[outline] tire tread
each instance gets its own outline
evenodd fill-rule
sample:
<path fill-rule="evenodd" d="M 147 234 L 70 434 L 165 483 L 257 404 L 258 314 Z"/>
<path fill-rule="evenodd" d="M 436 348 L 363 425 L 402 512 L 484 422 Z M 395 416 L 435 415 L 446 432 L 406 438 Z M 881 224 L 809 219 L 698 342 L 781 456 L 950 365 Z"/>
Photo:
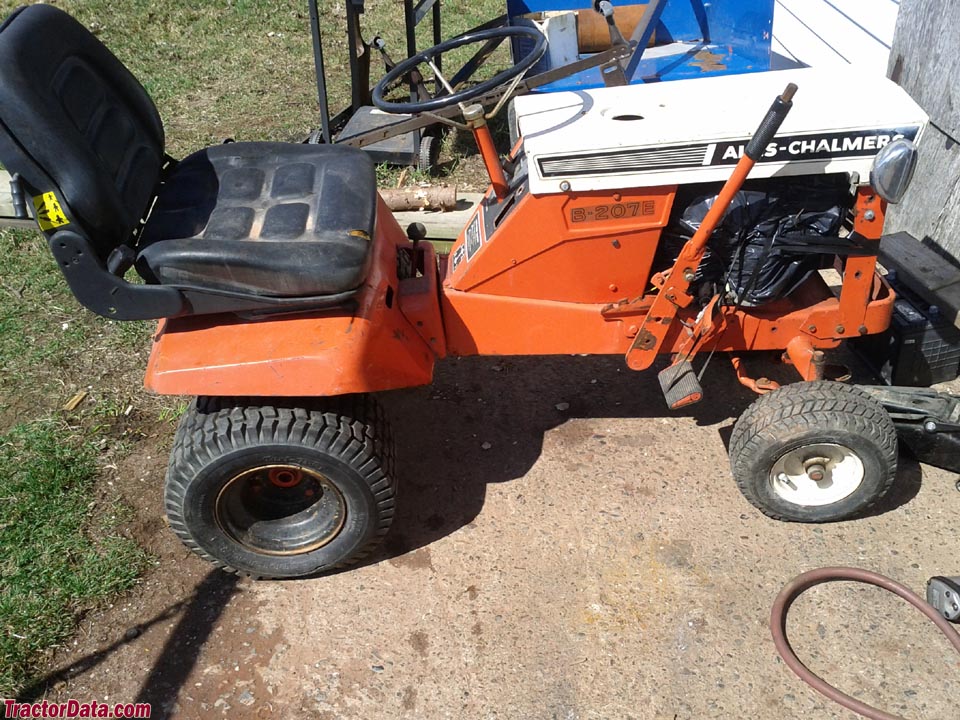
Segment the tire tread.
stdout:
<path fill-rule="evenodd" d="M 855 387 L 829 381 L 814 381 L 787 385 L 772 393 L 762 396 L 748 408 L 735 424 L 730 440 L 729 452 L 733 474 L 739 488 L 748 501 L 767 515 L 778 520 L 798 520 L 775 511 L 764 505 L 747 479 L 750 474 L 748 467 L 749 459 L 757 456 L 768 446 L 782 441 L 783 435 L 795 431 L 813 430 L 839 424 L 853 433 L 873 439 L 881 450 L 886 466 L 892 469 L 883 480 L 881 490 L 856 514 L 861 515 L 873 508 L 889 491 L 895 479 L 898 449 L 898 436 L 893 422 L 881 405 L 865 393 Z"/>
<path fill-rule="evenodd" d="M 386 418 L 378 402 L 370 395 L 353 395 L 330 398 L 297 400 L 230 397 L 198 397 L 183 416 L 176 431 L 165 483 L 164 505 L 171 529 L 191 551 L 225 571 L 238 574 L 250 574 L 230 566 L 208 553 L 197 543 L 184 522 L 182 511 L 187 485 L 207 464 L 235 450 L 264 444 L 295 444 L 318 449 L 337 457 L 360 475 L 369 487 L 377 506 L 376 530 L 367 542 L 350 555 L 325 570 L 339 569 L 363 559 L 379 544 L 391 525 L 397 484 L 394 469 L 394 452 Z"/>

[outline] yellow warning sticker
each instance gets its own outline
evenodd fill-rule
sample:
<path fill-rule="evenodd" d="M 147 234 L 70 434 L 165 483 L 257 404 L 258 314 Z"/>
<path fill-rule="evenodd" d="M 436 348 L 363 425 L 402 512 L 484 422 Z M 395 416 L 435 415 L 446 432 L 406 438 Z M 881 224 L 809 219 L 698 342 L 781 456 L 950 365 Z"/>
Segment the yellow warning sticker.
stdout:
<path fill-rule="evenodd" d="M 54 192 L 48 192 L 33 198 L 33 203 L 36 210 L 36 215 L 38 223 L 42 230 L 51 230 L 70 224 Z"/>

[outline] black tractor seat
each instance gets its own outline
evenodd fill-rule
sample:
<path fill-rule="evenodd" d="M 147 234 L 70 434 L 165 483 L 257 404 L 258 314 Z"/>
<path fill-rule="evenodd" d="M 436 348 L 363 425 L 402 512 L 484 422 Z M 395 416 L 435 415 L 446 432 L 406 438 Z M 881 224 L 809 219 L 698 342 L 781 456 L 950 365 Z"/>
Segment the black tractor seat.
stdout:
<path fill-rule="evenodd" d="M 356 289 L 364 280 L 374 227 L 376 195 L 374 170 L 370 162 L 358 162 L 357 152 L 345 147 L 278 143 L 230 143 L 202 150 L 181 161 L 161 189 L 138 244 L 137 270 L 148 281 L 166 285 L 199 285 L 207 288 L 261 296 L 293 298 L 339 294 Z"/>
<path fill-rule="evenodd" d="M 88 30 L 64 12 L 48 5 L 34 5 L 16 10 L 0 27 L 0 161 L 18 182 L 76 298 L 96 313 L 116 319 L 142 319 L 225 312 L 288 312 L 345 305 L 361 287 L 367 274 L 375 228 L 377 200 L 374 166 L 365 152 L 347 147 L 282 143 L 229 143 L 202 150 L 177 163 L 165 155 L 163 126 L 152 100 L 132 75 Z M 147 284 L 128 283 L 122 276 L 133 265 Z"/>

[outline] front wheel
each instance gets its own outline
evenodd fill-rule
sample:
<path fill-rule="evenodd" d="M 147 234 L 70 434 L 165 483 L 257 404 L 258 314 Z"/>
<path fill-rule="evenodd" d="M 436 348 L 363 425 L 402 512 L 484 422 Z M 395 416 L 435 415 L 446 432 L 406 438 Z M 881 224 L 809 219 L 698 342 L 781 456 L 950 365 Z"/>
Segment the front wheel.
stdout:
<path fill-rule="evenodd" d="M 825 522 L 849 519 L 870 510 L 889 490 L 896 475 L 898 438 L 893 421 L 880 404 L 857 388 L 834 382 L 816 381 L 790 385 L 759 398 L 736 422 L 730 441 L 730 457 L 733 474 L 742 493 L 754 506 L 775 519 L 800 522 Z"/>
<path fill-rule="evenodd" d="M 392 453 L 385 419 L 375 401 L 367 395 L 294 402 L 275 400 L 270 404 L 234 398 L 199 398 L 184 416 L 177 431 L 165 486 L 165 505 L 171 528 L 191 550 L 226 570 L 259 577 L 275 578 L 308 576 L 355 562 L 371 551 L 387 531 L 393 518 L 395 486 L 392 471 Z"/>

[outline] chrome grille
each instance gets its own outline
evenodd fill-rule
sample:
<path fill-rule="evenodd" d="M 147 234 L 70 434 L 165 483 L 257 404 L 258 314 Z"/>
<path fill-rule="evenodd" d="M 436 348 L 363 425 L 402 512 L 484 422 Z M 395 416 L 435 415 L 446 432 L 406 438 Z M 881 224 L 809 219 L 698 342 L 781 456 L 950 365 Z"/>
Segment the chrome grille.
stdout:
<path fill-rule="evenodd" d="M 704 162 L 708 148 L 707 144 L 667 148 L 656 148 L 622 151 L 611 151 L 586 155 L 543 158 L 538 161 L 542 176 L 547 177 L 562 175 L 567 176 L 633 172 L 701 166 Z"/>

